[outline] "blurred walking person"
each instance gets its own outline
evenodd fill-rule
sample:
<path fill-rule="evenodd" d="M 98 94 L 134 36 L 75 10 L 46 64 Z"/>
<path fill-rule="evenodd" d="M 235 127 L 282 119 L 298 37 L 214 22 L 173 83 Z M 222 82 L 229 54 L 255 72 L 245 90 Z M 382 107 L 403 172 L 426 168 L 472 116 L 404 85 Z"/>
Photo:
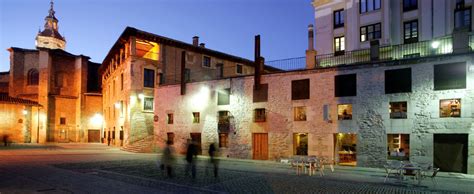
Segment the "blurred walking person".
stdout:
<path fill-rule="evenodd" d="M 185 171 L 185 175 L 189 175 L 189 171 L 191 170 L 192 175 L 193 179 L 196 178 L 196 168 L 197 152 L 197 148 L 193 140 L 188 140 L 188 145 L 187 149 L 186 156 L 187 165 Z"/>
<path fill-rule="evenodd" d="M 174 152 L 171 146 L 172 142 L 168 140 L 166 143 L 166 147 L 164 148 L 162 157 L 161 162 L 162 162 L 161 167 L 160 165 L 161 170 L 166 170 L 167 175 L 170 179 L 171 178 L 174 176 L 173 171 L 173 166 L 175 158 L 174 157 Z"/>
<path fill-rule="evenodd" d="M 211 166 L 212 166 L 214 174 L 214 177 L 217 178 L 218 176 L 218 160 L 215 158 L 217 154 L 217 150 L 215 144 L 213 143 L 211 143 L 209 147 L 208 154 L 209 152 L 210 161 L 209 161 Z"/>

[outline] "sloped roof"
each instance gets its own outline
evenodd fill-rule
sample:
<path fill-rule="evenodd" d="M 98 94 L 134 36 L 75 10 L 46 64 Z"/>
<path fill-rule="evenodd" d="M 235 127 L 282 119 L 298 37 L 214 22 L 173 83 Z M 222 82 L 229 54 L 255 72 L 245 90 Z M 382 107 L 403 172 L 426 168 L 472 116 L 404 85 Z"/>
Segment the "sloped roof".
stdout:
<path fill-rule="evenodd" d="M 18 104 L 34 106 L 42 106 L 37 102 L 33 101 L 19 98 L 12 97 L 7 94 L 9 93 L 0 93 L 0 103 L 3 104 Z"/>

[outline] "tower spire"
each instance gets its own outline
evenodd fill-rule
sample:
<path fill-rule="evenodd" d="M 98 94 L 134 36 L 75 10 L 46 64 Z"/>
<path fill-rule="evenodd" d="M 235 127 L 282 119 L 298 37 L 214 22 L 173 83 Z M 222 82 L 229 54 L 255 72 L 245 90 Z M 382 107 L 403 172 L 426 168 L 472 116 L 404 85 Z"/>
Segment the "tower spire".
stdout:
<path fill-rule="evenodd" d="M 53 0 L 50 1 L 49 18 L 50 17 L 54 18 L 55 16 L 54 15 L 55 13 L 54 8 L 54 4 Z"/>
<path fill-rule="evenodd" d="M 48 14 L 45 18 L 44 30 L 38 33 L 37 37 L 36 38 L 36 47 L 55 49 L 65 49 L 65 46 L 66 42 L 64 37 L 60 35 L 59 31 L 58 30 L 58 19 L 55 17 L 54 4 L 53 0 L 51 0 L 50 3 L 50 7 L 48 13 Z"/>

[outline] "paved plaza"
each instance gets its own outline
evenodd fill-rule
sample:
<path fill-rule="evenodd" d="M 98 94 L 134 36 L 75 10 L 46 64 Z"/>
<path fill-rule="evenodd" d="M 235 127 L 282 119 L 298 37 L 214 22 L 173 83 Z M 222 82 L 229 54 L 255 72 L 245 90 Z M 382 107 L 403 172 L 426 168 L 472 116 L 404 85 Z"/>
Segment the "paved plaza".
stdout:
<path fill-rule="evenodd" d="M 197 163 L 197 179 L 185 175 L 185 163 L 184 158 L 178 156 L 174 168 L 175 172 L 173 178 L 169 178 L 156 166 L 157 154 L 140 154 L 124 152 L 118 149 L 98 144 L 55 144 L 42 146 L 34 145 L 17 145 L 6 149 L 0 147 L 0 193 L 169 193 L 457 193 L 473 193 L 474 178 L 469 175 L 446 173 L 442 173 L 436 178 L 438 182 L 436 186 L 429 180 L 423 180 L 419 186 L 412 180 L 400 180 L 393 178 L 384 183 L 385 172 L 381 169 L 345 167 L 336 166 L 335 171 L 325 170 L 323 176 L 316 175 L 312 176 L 305 174 L 298 176 L 295 170 L 284 164 L 271 161 L 262 161 L 227 159 L 220 159 L 219 175 L 216 179 L 208 165 L 206 157 L 200 157 Z"/>

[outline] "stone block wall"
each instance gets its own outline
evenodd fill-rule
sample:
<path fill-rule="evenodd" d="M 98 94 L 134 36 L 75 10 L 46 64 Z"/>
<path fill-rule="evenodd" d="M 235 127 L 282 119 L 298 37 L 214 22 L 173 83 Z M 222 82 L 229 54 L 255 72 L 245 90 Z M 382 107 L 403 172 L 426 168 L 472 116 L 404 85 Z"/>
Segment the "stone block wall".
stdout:
<path fill-rule="evenodd" d="M 448 65 L 455 62 L 466 61 L 469 66 L 472 62 L 472 56 L 457 56 L 448 56 L 406 64 L 392 63 L 283 73 L 264 75 L 261 83 L 268 83 L 268 102 L 252 103 L 253 77 L 246 77 L 186 84 L 186 96 L 179 95 L 179 85 L 174 85 L 159 87 L 155 94 L 155 113 L 160 119 L 155 126 L 155 134 L 162 139 L 166 139 L 166 132 L 175 132 L 175 147 L 180 150 L 191 132 L 201 132 L 203 145 L 215 141 L 217 137 L 217 111 L 228 110 L 233 117 L 232 130 L 229 136 L 229 146 L 225 154 L 235 158 L 252 158 L 252 133 L 269 133 L 269 159 L 276 159 L 289 157 L 295 154 L 293 150 L 293 133 L 309 133 L 309 154 L 337 158 L 334 146 L 334 133 L 351 133 L 357 135 L 357 165 L 367 167 L 381 167 L 387 159 L 387 134 L 410 134 L 410 160 L 417 162 L 433 162 L 433 134 L 465 133 L 469 135 L 468 173 L 474 173 L 473 148 L 472 137 L 473 131 L 474 73 L 468 70 L 466 79 L 467 83 L 466 89 L 433 91 L 433 66 L 439 64 Z M 384 94 L 384 71 L 390 69 L 399 69 L 408 67 L 412 69 L 412 93 Z M 357 95 L 352 97 L 334 97 L 334 75 L 357 73 Z M 439 118 L 439 99 L 462 98 L 462 118 Z M 310 99 L 300 100 L 291 100 L 291 80 L 310 79 Z M 407 101 L 408 106 L 407 119 L 390 119 L 389 102 Z M 337 104 L 353 104 L 353 120 L 337 120 Z M 230 105 L 218 106 L 216 100 L 216 91 L 231 87 Z M 264 124 L 253 122 L 253 112 L 254 108 L 265 108 L 267 112 L 267 120 Z M 306 106 L 307 121 L 293 121 L 293 107 Z M 192 124 L 192 114 L 195 110 L 201 113 L 201 124 Z M 323 120 L 323 105 L 329 105 L 330 121 Z M 174 113 L 174 124 L 166 124 L 166 113 Z"/>

